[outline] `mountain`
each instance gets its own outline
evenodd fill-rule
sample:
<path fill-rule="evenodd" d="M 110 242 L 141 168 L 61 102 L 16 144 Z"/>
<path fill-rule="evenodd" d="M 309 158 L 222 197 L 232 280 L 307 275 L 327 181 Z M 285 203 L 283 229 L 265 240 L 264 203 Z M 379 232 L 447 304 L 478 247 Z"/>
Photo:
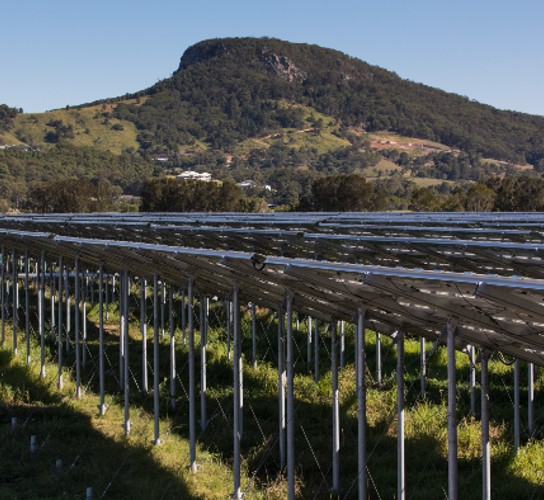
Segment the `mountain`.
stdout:
<path fill-rule="evenodd" d="M 126 158 L 138 158 L 139 175 L 149 175 L 154 166 L 210 171 L 216 179 L 251 180 L 262 186 L 271 185 L 277 194 L 274 202 L 292 204 L 307 193 L 313 180 L 322 175 L 354 172 L 370 177 L 431 178 L 435 181 L 480 180 L 487 176 L 508 174 L 521 167 L 539 172 L 544 170 L 544 117 L 496 109 L 457 95 L 402 79 L 394 73 L 330 49 L 267 38 L 208 39 L 188 48 L 173 75 L 138 93 L 40 114 L 24 114 L 5 107 L 0 110 L 0 144 L 30 145 L 41 149 L 34 157 L 46 155 L 51 148 L 65 150 L 84 148 L 86 158 L 98 152 Z M 0 156 L 0 195 L 3 183 L 13 181 L 14 173 Z M 57 175 L 51 167 L 45 174 L 39 166 L 39 178 Z M 133 192 L 139 181 L 127 172 Z M 107 171 L 99 173 L 119 186 L 119 178 L 109 179 Z M 36 171 L 36 160 L 30 174 Z"/>

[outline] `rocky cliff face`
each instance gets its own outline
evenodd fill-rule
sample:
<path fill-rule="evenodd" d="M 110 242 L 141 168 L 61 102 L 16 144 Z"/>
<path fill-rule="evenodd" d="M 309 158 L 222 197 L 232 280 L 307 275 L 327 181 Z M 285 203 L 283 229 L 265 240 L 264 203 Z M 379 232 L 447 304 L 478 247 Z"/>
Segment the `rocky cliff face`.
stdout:
<path fill-rule="evenodd" d="M 252 50 L 246 46 L 242 47 L 231 40 L 216 39 L 201 42 L 188 48 L 183 55 L 181 59 L 178 71 L 183 70 L 195 64 L 218 58 L 227 57 L 233 57 L 241 63 L 260 66 L 265 70 L 270 72 L 291 83 L 301 83 L 305 81 L 308 73 L 301 68 L 290 58 L 280 53 L 269 48 L 266 39 L 254 39 Z M 240 49 L 244 49 L 244 53 L 240 53 Z"/>
<path fill-rule="evenodd" d="M 307 73 L 298 67 L 296 65 L 292 60 L 285 56 L 270 52 L 265 49 L 261 52 L 261 60 L 264 62 L 268 69 L 283 79 L 290 82 L 302 83 L 307 77 Z"/>

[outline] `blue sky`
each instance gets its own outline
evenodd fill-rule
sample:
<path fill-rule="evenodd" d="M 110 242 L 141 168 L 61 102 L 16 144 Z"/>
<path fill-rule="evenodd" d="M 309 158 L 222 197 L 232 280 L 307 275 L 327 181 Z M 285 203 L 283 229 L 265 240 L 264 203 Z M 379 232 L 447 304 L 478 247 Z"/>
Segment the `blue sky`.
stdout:
<path fill-rule="evenodd" d="M 290 41 L 310 43 L 336 49 L 371 63 L 396 72 L 401 77 L 460 94 L 496 107 L 544 115 L 544 27 L 544 2 L 540 0 L 457 0 L 448 2 L 444 0 L 339 0 L 335 1 L 277 0 L 264 2 L 260 0 L 196 0 L 192 2 L 169 0 L 1 0 L 0 59 L 0 103 L 22 108 L 27 112 L 38 112 L 141 90 L 170 75 L 176 70 L 182 53 L 189 46 L 206 38 L 248 36 L 270 36 Z"/>

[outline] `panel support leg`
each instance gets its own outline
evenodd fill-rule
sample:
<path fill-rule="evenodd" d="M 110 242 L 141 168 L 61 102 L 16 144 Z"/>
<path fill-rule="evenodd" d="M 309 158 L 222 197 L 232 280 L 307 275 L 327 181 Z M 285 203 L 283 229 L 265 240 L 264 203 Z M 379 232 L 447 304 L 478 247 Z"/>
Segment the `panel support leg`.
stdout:
<path fill-rule="evenodd" d="M 140 329 L 142 337 L 142 393 L 147 394 L 149 390 L 147 349 L 147 337 L 146 302 L 146 295 L 147 281 L 145 278 L 141 278 L 140 283 Z"/>
<path fill-rule="evenodd" d="M 205 430 L 207 426 L 207 408 L 206 404 L 207 380 L 207 368 L 206 364 L 207 344 L 207 298 L 201 294 L 200 301 L 200 347 L 201 369 L 200 377 L 201 381 L 200 387 L 201 425 L 202 430 Z"/>
<path fill-rule="evenodd" d="M 103 288 L 104 284 L 103 273 L 103 265 L 101 264 L 99 268 L 99 291 L 98 289 L 99 297 L 99 399 L 99 411 L 102 416 L 105 414 L 107 408 L 105 402 L 105 383 L 104 360 L 104 313 Z"/>
<path fill-rule="evenodd" d="M 233 379 L 234 400 L 233 404 L 234 408 L 233 422 L 234 454 L 234 486 L 233 499 L 238 500 L 242 498 L 240 478 L 241 469 L 240 464 L 240 450 L 241 438 L 239 426 L 240 424 L 241 400 L 241 393 L 240 389 L 241 381 L 240 377 L 241 365 L 241 333 L 239 307 L 238 288 L 233 288 L 233 331 L 234 353 L 234 381 Z"/>
<path fill-rule="evenodd" d="M 382 381 L 382 372 L 381 339 L 381 334 L 377 333 L 376 334 L 376 378 L 378 385 L 381 385 Z"/>
<path fill-rule="evenodd" d="M 277 315 L 278 317 L 278 396 L 279 400 L 278 404 L 279 414 L 279 440 L 280 462 L 280 466 L 283 470 L 286 464 L 286 383 L 285 362 L 284 329 L 284 315 L 280 308 Z"/>
<path fill-rule="evenodd" d="M 533 438 L 534 430 L 534 376 L 535 372 L 533 363 L 528 363 L 527 367 L 528 369 L 528 383 L 527 387 L 528 395 L 528 429 L 529 439 Z"/>
<path fill-rule="evenodd" d="M 366 394 L 365 371 L 366 364 L 365 353 L 365 327 L 364 322 L 365 310 L 359 306 L 357 313 L 357 329 L 356 346 L 357 350 L 356 357 L 356 385 L 358 408 L 358 496 L 359 500 L 367 500 L 367 491 L 366 484 L 367 480 L 366 473 L 366 463 L 367 459 L 366 448 Z"/>
<path fill-rule="evenodd" d="M 45 356 L 45 339 L 44 318 L 45 314 L 44 307 L 45 275 L 44 271 L 45 263 L 44 252 L 42 252 L 40 259 L 38 271 L 38 280 L 39 284 L 38 299 L 38 313 L 39 325 L 40 347 L 40 374 L 43 379 L 46 375 Z"/>
<path fill-rule="evenodd" d="M 121 334 L 124 340 L 124 354 L 123 358 L 124 378 L 124 422 L 125 434 L 127 437 L 130 433 L 131 428 L 130 415 L 130 391 L 129 384 L 130 378 L 129 355 L 128 313 L 129 299 L 129 283 L 128 272 L 125 268 L 122 273 L 121 278 L 120 300 L 121 310 Z"/>
<path fill-rule="evenodd" d="M 517 358 L 514 363 L 514 447 L 517 452 L 520 447 L 520 378 L 519 361 Z"/>
<path fill-rule="evenodd" d="M 286 298 L 287 329 L 286 334 L 286 364 L 287 386 L 287 402 L 286 409 L 287 431 L 287 468 L 288 490 L 288 500 L 294 500 L 295 496 L 295 448 L 294 425 L 294 369 L 293 336 L 292 328 L 293 318 L 293 297 L 289 294 Z"/>
<path fill-rule="evenodd" d="M 331 359 L 332 391 L 332 477 L 332 495 L 334 499 L 340 495 L 340 427 L 339 402 L 338 381 L 338 352 L 337 329 L 337 321 L 331 321 Z"/>
<path fill-rule="evenodd" d="M 63 279 L 63 261 L 62 256 L 59 256 L 58 265 L 59 272 L 58 287 L 57 319 L 58 349 L 58 370 L 57 385 L 58 389 L 63 389 L 63 375 L 62 373 L 63 365 L 62 350 L 63 352 L 62 333 L 63 328 L 62 305 Z M 26 255 L 25 272 L 25 288 L 28 288 L 28 255 Z M 29 322 L 27 317 L 27 328 L 29 328 Z M 28 291 L 27 293 L 26 301 L 28 304 Z M 27 329 L 27 337 L 29 333 Z"/>
<path fill-rule="evenodd" d="M 154 334 L 153 338 L 154 346 L 154 353 L 153 380 L 154 384 L 153 387 L 154 409 L 154 444 L 156 445 L 160 444 L 159 421 L 159 340 L 159 328 L 158 285 L 158 277 L 155 273 L 153 283 L 153 314 Z"/>
<path fill-rule="evenodd" d="M 194 326 L 194 316 L 193 305 L 194 301 L 193 280 L 191 277 L 188 282 L 188 331 L 189 353 L 189 361 L 188 365 L 189 373 L 189 424 L 190 446 L 190 469 L 193 473 L 197 471 L 196 454 L 196 408 L 195 385 L 195 357 Z"/>
<path fill-rule="evenodd" d="M 426 378 L 427 374 L 426 351 L 426 342 L 424 337 L 420 337 L 420 393 L 422 398 L 424 398 L 426 394 Z"/>
<path fill-rule="evenodd" d="M 455 350 L 455 337 L 456 325 L 454 321 L 449 320 L 447 326 L 447 350 L 448 362 L 447 366 L 448 380 L 448 453 L 448 500 L 457 500 L 458 484 L 457 453 L 457 433 L 456 410 L 456 373 Z"/>
<path fill-rule="evenodd" d="M 488 357 L 487 352 L 481 351 L 481 418 L 482 462 L 482 500 L 491 500 L 490 454 L 489 423 L 489 398 L 488 375 Z"/>
<path fill-rule="evenodd" d="M 406 495 L 405 488 L 405 445 L 404 434 L 405 412 L 404 389 L 404 332 L 398 330 L 396 339 L 397 345 L 397 424 L 398 430 L 397 441 L 397 500 L 404 500 Z"/>
<path fill-rule="evenodd" d="M 169 340 L 170 362 L 170 405 L 173 410 L 176 406 L 176 363 L 175 340 L 174 312 L 173 305 L 174 301 L 173 294 L 173 288 L 170 286 L 168 290 L 169 324 Z"/>

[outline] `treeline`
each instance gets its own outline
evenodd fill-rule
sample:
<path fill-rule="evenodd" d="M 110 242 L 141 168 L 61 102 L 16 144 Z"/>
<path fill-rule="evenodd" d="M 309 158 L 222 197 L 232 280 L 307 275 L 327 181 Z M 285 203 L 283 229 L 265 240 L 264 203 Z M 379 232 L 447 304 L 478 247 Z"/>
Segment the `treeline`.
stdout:
<path fill-rule="evenodd" d="M 408 208 L 415 211 L 480 211 L 527 212 L 544 211 L 544 179 L 540 176 L 524 174 L 501 178 L 495 177 L 482 182 L 452 188 L 445 185 L 436 187 L 418 188 L 412 192 Z"/>
<path fill-rule="evenodd" d="M 124 154 L 118 155 L 88 147 L 75 147 L 67 145 L 63 145 L 40 151 L 24 151 L 13 149 L 0 150 L 0 207 L 4 209 L 11 208 L 23 209 L 31 205 L 30 194 L 34 188 L 45 182 L 53 182 L 71 178 L 108 181 L 112 185 L 118 187 L 122 193 L 136 195 L 140 193 L 144 181 L 154 173 L 156 168 L 151 164 L 137 155 Z"/>
<path fill-rule="evenodd" d="M 170 78 L 160 82 L 146 92 L 148 99 L 141 105 L 119 105 L 115 111 L 117 117 L 134 122 L 139 130 L 139 140 L 142 148 L 175 151 L 178 144 L 187 144 L 198 140 L 207 142 L 212 148 L 230 151 L 236 142 L 245 138 L 261 136 L 268 131 L 281 127 L 300 127 L 300 111 L 279 106 L 279 100 L 307 105 L 338 120 L 346 130 L 352 127 L 364 128 L 368 131 L 387 130 L 440 142 L 463 151 L 513 162 L 539 164 L 544 159 L 544 117 L 498 110 L 463 97 L 401 79 L 396 74 L 332 50 L 304 44 L 295 44 L 272 39 L 245 38 L 208 40 L 189 48 L 182 57 L 179 70 Z"/>
<path fill-rule="evenodd" d="M 236 184 L 230 181 L 220 183 L 195 180 L 183 180 L 162 177 L 147 180 L 142 188 L 140 210 L 145 212 L 254 212 L 266 210 L 266 204 L 262 200 L 247 198 Z"/>
<path fill-rule="evenodd" d="M 14 118 L 16 117 L 17 113 L 22 112 L 22 109 L 13 108 L 8 106 L 4 104 L 0 104 L 0 131 L 8 130 L 12 126 Z"/>

